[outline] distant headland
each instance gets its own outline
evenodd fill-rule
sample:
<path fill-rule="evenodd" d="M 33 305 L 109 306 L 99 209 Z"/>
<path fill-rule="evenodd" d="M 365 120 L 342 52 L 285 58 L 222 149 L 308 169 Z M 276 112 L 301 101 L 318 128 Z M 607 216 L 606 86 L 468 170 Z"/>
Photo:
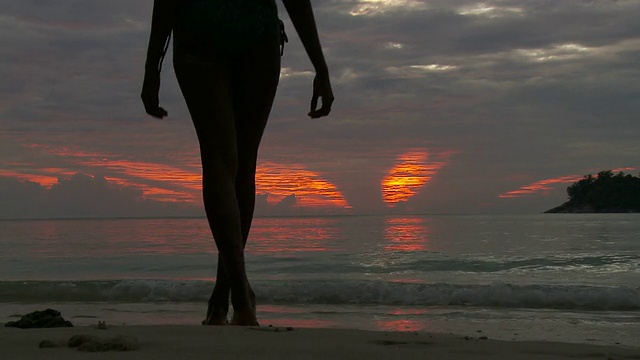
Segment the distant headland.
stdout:
<path fill-rule="evenodd" d="M 635 213 L 640 212 L 640 176 L 637 177 L 621 172 L 614 174 L 611 170 L 599 172 L 596 177 L 589 175 L 584 176 L 584 178 L 574 183 L 567 188 L 567 193 L 569 197 L 569 201 L 559 206 L 546 211 L 544 213 Z"/>

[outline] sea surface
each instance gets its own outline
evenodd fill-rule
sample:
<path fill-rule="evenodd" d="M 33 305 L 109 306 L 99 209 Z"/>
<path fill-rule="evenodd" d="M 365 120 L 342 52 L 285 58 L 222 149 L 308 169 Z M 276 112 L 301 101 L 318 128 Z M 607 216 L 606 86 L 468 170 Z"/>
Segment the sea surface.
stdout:
<path fill-rule="evenodd" d="M 640 214 L 542 214 L 522 216 L 357 216 L 277 218 L 256 218 L 247 248 L 247 270 L 258 301 L 259 321 L 264 325 L 306 327 L 353 328 L 376 330 L 443 332 L 510 340 L 543 340 L 640 346 Z M 199 324 L 204 316 L 207 301 L 215 279 L 216 250 L 205 219 L 129 219 L 0 221 L 0 323 L 15 320 L 17 315 L 51 306 L 62 311 L 64 317 L 77 325 L 91 325 L 102 319 L 111 324 Z"/>

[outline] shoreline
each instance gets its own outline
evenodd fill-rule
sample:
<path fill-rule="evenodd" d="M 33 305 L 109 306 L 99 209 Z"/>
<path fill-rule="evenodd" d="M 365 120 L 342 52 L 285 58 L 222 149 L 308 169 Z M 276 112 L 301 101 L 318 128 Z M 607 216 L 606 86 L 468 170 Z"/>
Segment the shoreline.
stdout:
<path fill-rule="evenodd" d="M 480 334 L 476 336 L 418 332 L 397 332 L 344 329 L 313 328 L 259 327 L 214 327 L 195 325 L 122 325 L 99 329 L 94 326 L 81 326 L 70 328 L 22 329 L 2 327 L 0 331 L 0 348 L 4 357 L 18 359 L 84 359 L 95 356 L 102 359 L 135 358 L 166 359 L 184 358 L 189 359 L 283 359 L 287 358 L 304 359 L 423 359 L 427 358 L 480 359 L 588 359 L 592 358 L 635 359 L 640 358 L 640 347 L 617 345 L 610 346 L 538 341 L 511 341 L 488 339 Z M 105 338 L 121 335 L 133 337 L 138 341 L 139 349 L 130 352 L 112 351 L 91 354 L 67 347 L 49 348 L 39 348 L 40 341 L 66 342 L 71 336 L 85 334 Z"/>
<path fill-rule="evenodd" d="M 493 340 L 518 341 L 543 341 L 578 344 L 613 346 L 640 346 L 637 335 L 640 330 L 639 311 L 602 311 L 598 312 L 536 309 L 499 309 L 464 307 L 414 307 L 386 306 L 364 307 L 360 306 L 294 305 L 259 305 L 259 322 L 264 326 L 291 327 L 303 329 L 348 329 L 384 332 L 409 332 L 447 334 L 475 337 L 485 336 Z M 108 302 L 88 303 L 2 303 L 4 316 L 0 316 L 0 324 L 17 320 L 24 314 L 49 308 L 60 311 L 65 320 L 70 320 L 79 330 L 94 326 L 100 321 L 106 321 L 109 326 L 199 326 L 204 314 L 205 306 L 201 303 L 112 303 Z"/>

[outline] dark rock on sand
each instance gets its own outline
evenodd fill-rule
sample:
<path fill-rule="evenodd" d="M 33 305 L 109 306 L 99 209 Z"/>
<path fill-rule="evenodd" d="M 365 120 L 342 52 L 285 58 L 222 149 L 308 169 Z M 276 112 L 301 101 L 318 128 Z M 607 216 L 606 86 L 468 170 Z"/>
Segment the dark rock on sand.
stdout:
<path fill-rule="evenodd" d="M 86 334 L 80 334 L 72 336 L 69 340 L 68 339 L 67 346 L 72 348 L 77 347 L 87 342 L 96 341 L 100 340 L 99 339 L 98 337 Z"/>
<path fill-rule="evenodd" d="M 76 348 L 80 351 L 89 352 L 123 351 L 133 351 L 139 348 L 138 340 L 134 337 L 122 335 L 118 335 L 111 338 L 103 338 L 85 334 L 80 334 L 74 336 L 69 339 L 68 344 L 69 347 Z"/>
<path fill-rule="evenodd" d="M 59 311 L 52 309 L 48 309 L 41 311 L 36 311 L 22 316 L 20 320 L 7 322 L 4 327 L 15 327 L 24 329 L 31 328 L 42 328 L 65 327 L 73 327 L 72 323 L 63 319 Z"/>
<path fill-rule="evenodd" d="M 53 348 L 62 347 L 65 345 L 64 342 L 59 342 L 61 341 L 56 342 L 49 340 L 42 340 L 39 344 L 39 348 Z"/>

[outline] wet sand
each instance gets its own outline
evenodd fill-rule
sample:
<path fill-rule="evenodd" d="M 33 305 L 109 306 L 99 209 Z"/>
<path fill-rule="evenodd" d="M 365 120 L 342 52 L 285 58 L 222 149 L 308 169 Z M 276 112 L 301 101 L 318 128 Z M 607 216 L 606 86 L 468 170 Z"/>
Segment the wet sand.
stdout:
<path fill-rule="evenodd" d="M 254 328 L 165 325 L 134 326 L 124 325 L 100 329 L 86 326 L 69 328 L 33 329 L 0 328 L 0 358 L 9 359 L 264 359 L 462 359 L 640 359 L 640 347 L 608 346 L 546 342 L 504 341 L 487 339 L 480 334 L 473 336 L 446 334 L 432 334 L 421 332 L 385 332 L 343 329 L 321 329 L 270 327 L 258 327 Z M 46 348 L 39 348 L 41 340 L 48 340 L 55 344 L 66 344 L 71 337 L 80 334 L 91 335 L 103 340 L 121 336 L 137 340 L 136 350 L 128 351 L 87 352 L 65 346 Z"/>

